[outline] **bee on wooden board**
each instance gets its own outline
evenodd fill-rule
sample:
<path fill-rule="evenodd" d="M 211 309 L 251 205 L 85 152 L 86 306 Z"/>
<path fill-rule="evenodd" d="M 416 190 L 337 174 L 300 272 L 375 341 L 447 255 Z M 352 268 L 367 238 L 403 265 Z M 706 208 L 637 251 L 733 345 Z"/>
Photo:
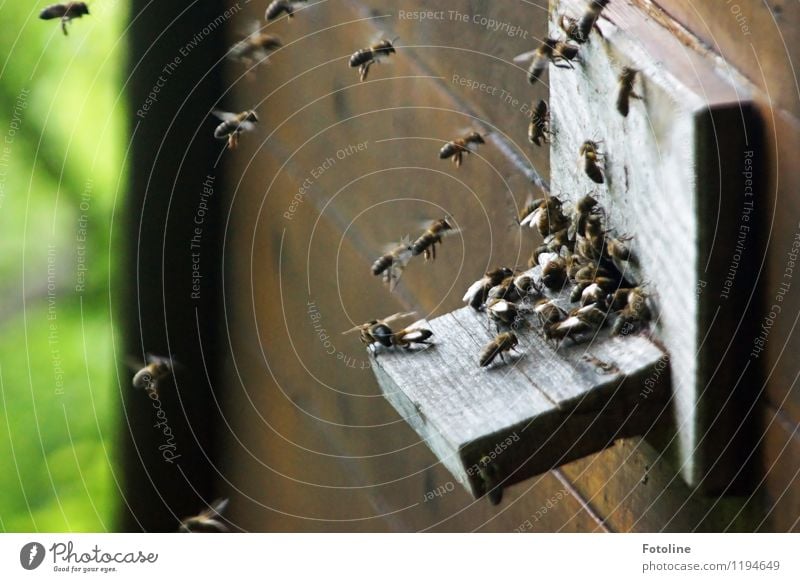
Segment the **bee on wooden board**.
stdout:
<path fill-rule="evenodd" d="M 368 345 L 378 345 L 388 348 L 395 346 L 401 347 L 407 350 L 411 348 L 413 344 L 429 344 L 428 339 L 433 335 L 433 331 L 423 328 L 411 327 L 405 328 L 398 332 L 392 331 L 390 324 L 401 319 L 413 316 L 415 312 L 397 313 L 381 320 L 372 320 L 341 333 L 346 334 L 358 331 L 362 342 Z"/>
<path fill-rule="evenodd" d="M 537 316 L 541 325 L 546 326 L 549 324 L 556 323 L 566 319 L 567 313 L 553 301 L 550 299 L 542 299 L 535 304 L 534 308 L 534 312 Z"/>
<path fill-rule="evenodd" d="M 542 283 L 549 289 L 555 291 L 561 291 L 567 280 L 567 267 L 566 260 L 562 257 L 558 256 L 548 260 L 543 264 L 542 271 Z"/>
<path fill-rule="evenodd" d="M 616 103 L 616 108 L 621 115 L 628 117 L 630 99 L 642 99 L 641 96 L 634 92 L 634 83 L 639 70 L 629 67 L 623 67 L 618 80 L 618 91 Z"/>
<path fill-rule="evenodd" d="M 556 196 L 547 196 L 541 200 L 539 207 L 523 218 L 520 222 L 520 226 L 536 227 L 542 237 L 547 237 L 569 227 L 570 220 L 563 212 L 562 202 Z"/>
<path fill-rule="evenodd" d="M 478 145 L 486 143 L 483 136 L 475 130 L 463 136 L 449 141 L 443 145 L 439 152 L 439 159 L 446 159 L 450 158 L 456 167 L 460 167 L 463 160 L 463 156 L 477 150 Z"/>
<path fill-rule="evenodd" d="M 238 146 L 239 133 L 249 132 L 254 130 L 258 121 L 258 117 L 254 110 L 249 110 L 238 113 L 232 113 L 219 110 L 214 110 L 212 113 L 222 121 L 216 128 L 214 132 L 214 137 L 218 139 L 227 139 L 227 147 L 232 150 Z"/>
<path fill-rule="evenodd" d="M 494 322 L 498 329 L 502 326 L 517 328 L 523 321 L 521 315 L 521 311 L 517 304 L 502 298 L 490 299 L 486 306 L 487 314 L 490 320 Z"/>
<path fill-rule="evenodd" d="M 528 70 L 528 82 L 532 85 L 536 84 L 540 79 L 547 67 L 548 63 L 552 62 L 557 68 L 574 68 L 569 59 L 561 50 L 570 54 L 572 53 L 559 44 L 560 41 L 549 37 L 544 39 L 541 45 L 534 50 L 517 55 L 513 60 L 518 63 L 526 62 L 530 60 L 530 64 Z M 560 50 L 556 50 L 558 46 Z"/>
<path fill-rule="evenodd" d="M 608 4 L 610 0 L 590 0 L 587 9 L 579 19 L 573 18 L 562 14 L 559 18 L 559 25 L 569 39 L 581 44 L 586 43 L 593 28 L 597 28 L 596 23 L 603 10 Z"/>
<path fill-rule="evenodd" d="M 513 271 L 507 267 L 502 267 L 486 272 L 484 276 L 469 287 L 462 299 L 462 301 L 478 311 L 482 309 L 491 288 L 499 284 L 505 279 L 513 275 Z"/>
<path fill-rule="evenodd" d="M 45 20 L 60 18 L 62 30 L 64 35 L 68 35 L 67 24 L 72 20 L 89 14 L 87 3 L 83 2 L 67 2 L 49 6 L 43 9 L 39 14 L 39 18 Z"/>
<path fill-rule="evenodd" d="M 393 337 L 393 345 L 409 350 L 413 347 L 414 344 L 426 345 L 430 345 L 429 339 L 432 337 L 433 333 L 431 330 L 424 328 L 409 327 L 396 332 Z"/>
<path fill-rule="evenodd" d="M 399 281 L 403 271 L 413 254 L 409 237 L 403 237 L 398 245 L 390 245 L 384 249 L 384 254 L 375 260 L 371 268 L 373 275 L 377 276 L 382 275 L 384 281 L 389 287 L 390 291 L 393 291 Z"/>
<path fill-rule="evenodd" d="M 532 110 L 531 120 L 528 129 L 528 138 L 531 143 L 540 146 L 544 143 L 549 143 L 552 132 L 550 128 L 550 114 L 546 101 L 540 100 L 536 106 Z"/>
<path fill-rule="evenodd" d="M 498 481 L 497 468 L 488 456 L 484 455 L 480 460 L 478 464 L 478 475 L 482 482 L 482 493 L 486 495 L 492 505 L 498 505 L 502 500 L 503 491 L 501 486 Z"/>
<path fill-rule="evenodd" d="M 150 354 L 146 354 L 145 359 L 145 365 L 138 370 L 133 377 L 132 382 L 133 387 L 139 389 L 145 389 L 149 392 L 157 393 L 159 384 L 168 378 L 173 374 L 175 368 L 175 364 L 172 359 Z M 130 365 L 137 367 L 133 362 Z"/>
<path fill-rule="evenodd" d="M 479 367 L 487 367 L 499 356 L 502 361 L 506 364 L 505 352 L 515 349 L 518 344 L 518 338 L 512 331 L 499 334 L 482 348 L 479 358 Z"/>
<path fill-rule="evenodd" d="M 604 178 L 603 171 L 598 163 L 605 155 L 600 152 L 598 142 L 587 140 L 581 146 L 579 152 L 583 160 L 584 171 L 589 178 L 596 183 L 600 184 L 604 183 Z"/>
<path fill-rule="evenodd" d="M 349 62 L 349 66 L 353 68 L 358 67 L 359 73 L 360 81 L 366 81 L 370 67 L 375 64 L 395 53 L 396 51 L 393 44 L 398 39 L 389 40 L 383 39 L 366 48 L 360 49 L 351 55 Z"/>
<path fill-rule="evenodd" d="M 303 6 L 308 0 L 297 0 L 293 1 L 287 0 L 273 0 L 268 6 L 265 12 L 265 20 L 270 21 L 276 19 L 285 13 L 290 21 L 293 18 L 294 12 Z"/>
<path fill-rule="evenodd" d="M 598 202 L 592 195 L 588 194 L 581 197 L 575 205 L 571 224 L 569 230 L 570 239 L 578 234 L 582 236 L 585 235 L 585 228 L 586 222 L 590 216 L 595 216 L 602 215 L 602 210 L 599 206 Z"/>
<path fill-rule="evenodd" d="M 504 299 L 513 302 L 532 299 L 541 295 L 541 289 L 536 281 L 529 275 L 525 274 L 508 276 L 497 285 L 491 288 L 487 296 L 487 300 L 498 299 Z"/>
<path fill-rule="evenodd" d="M 612 328 L 612 335 L 628 335 L 636 332 L 643 328 L 650 320 L 652 315 L 648 304 L 649 295 L 640 287 L 634 287 L 628 291 L 626 305 L 619 313 Z"/>
<path fill-rule="evenodd" d="M 425 260 L 435 260 L 436 256 L 436 244 L 441 244 L 444 237 L 457 231 L 446 217 L 435 221 L 427 228 L 425 232 L 414 241 L 411 246 L 412 255 L 416 256 L 420 254 L 424 255 Z"/>
<path fill-rule="evenodd" d="M 229 502 L 228 498 L 215 500 L 209 508 L 204 510 L 195 516 L 189 517 L 182 520 L 178 531 L 181 533 L 204 533 L 216 532 L 223 533 L 228 531 L 227 527 L 220 519 Z"/>
<path fill-rule="evenodd" d="M 248 67 L 257 64 L 268 61 L 269 55 L 283 45 L 279 37 L 263 32 L 258 29 L 258 24 L 255 24 L 254 29 L 249 35 L 232 46 L 228 54 L 229 58 L 243 63 Z"/>

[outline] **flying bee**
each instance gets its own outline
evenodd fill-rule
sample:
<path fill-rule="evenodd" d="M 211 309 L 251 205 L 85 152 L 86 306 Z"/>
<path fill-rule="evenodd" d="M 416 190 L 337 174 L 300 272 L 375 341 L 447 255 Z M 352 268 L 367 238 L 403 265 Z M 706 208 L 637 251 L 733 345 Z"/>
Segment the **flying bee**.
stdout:
<path fill-rule="evenodd" d="M 563 287 L 567 280 L 567 267 L 565 258 L 559 257 L 547 261 L 542 268 L 542 283 L 549 289 L 556 291 L 560 291 Z"/>
<path fill-rule="evenodd" d="M 641 99 L 641 96 L 634 92 L 634 87 L 636 76 L 639 70 L 625 66 L 622 70 L 619 76 L 618 93 L 616 103 L 616 107 L 619 113 L 626 117 L 629 112 L 629 105 L 630 99 Z"/>
<path fill-rule="evenodd" d="M 408 237 L 403 237 L 398 245 L 391 245 L 385 249 L 385 254 L 375 260 L 371 268 L 373 275 L 377 276 L 382 274 L 384 282 L 389 286 L 390 291 L 393 291 L 399 281 L 403 271 L 413 254 L 412 248 Z"/>
<path fill-rule="evenodd" d="M 395 334 L 389 325 L 395 321 L 415 315 L 415 312 L 410 312 L 404 313 L 400 312 L 389 316 L 381 320 L 372 320 L 356 326 L 346 331 L 342 332 L 343 335 L 358 331 L 360 335 L 360 340 L 365 344 L 369 345 L 378 344 L 387 348 L 391 347 L 395 345 L 394 338 Z"/>
<path fill-rule="evenodd" d="M 178 531 L 181 533 L 192 533 L 209 532 L 213 531 L 223 533 L 228 531 L 227 526 L 220 520 L 222 513 L 227 507 L 229 500 L 226 498 L 215 500 L 208 509 L 204 510 L 197 515 L 182 520 Z"/>
<path fill-rule="evenodd" d="M 532 85 L 536 84 L 541 78 L 549 62 L 552 62 L 557 68 L 574 68 L 569 59 L 555 49 L 561 41 L 551 38 L 545 38 L 540 46 L 534 50 L 516 56 L 513 60 L 518 63 L 530 60 L 530 64 L 528 70 L 528 82 Z"/>
<path fill-rule="evenodd" d="M 479 359 L 479 367 L 486 367 L 493 362 L 498 355 L 504 363 L 506 363 L 505 352 L 515 349 L 518 344 L 518 337 L 512 332 L 505 332 L 499 334 L 486 345 L 482 348 Z"/>
<path fill-rule="evenodd" d="M 598 142 L 587 140 L 580 146 L 580 156 L 583 158 L 584 170 L 587 176 L 596 183 L 603 183 L 604 179 L 603 172 L 598 163 L 604 156 L 599 150 Z"/>
<path fill-rule="evenodd" d="M 360 81 L 365 81 L 367 77 L 370 67 L 374 64 L 378 63 L 383 59 L 388 57 L 396 52 L 393 43 L 398 39 L 388 40 L 384 39 L 366 48 L 360 49 L 351 56 L 349 62 L 349 66 L 353 68 L 358 67 L 359 69 Z"/>
<path fill-rule="evenodd" d="M 497 474 L 497 467 L 488 456 L 484 455 L 480 460 L 478 466 L 478 475 L 482 482 L 482 493 L 486 495 L 492 505 L 497 505 L 501 502 L 503 493 L 502 488 L 498 481 Z"/>
<path fill-rule="evenodd" d="M 45 20 L 60 18 L 62 30 L 64 35 L 68 35 L 67 23 L 74 19 L 82 17 L 84 15 L 89 15 L 89 10 L 86 2 L 67 2 L 49 6 L 43 9 L 40 13 L 39 18 Z"/>
<path fill-rule="evenodd" d="M 549 196 L 544 198 L 537 209 L 526 216 L 520 223 L 521 226 L 527 225 L 532 228 L 536 227 L 542 237 L 547 237 L 569 227 L 570 220 L 563 212 L 562 202 L 556 196 Z"/>
<path fill-rule="evenodd" d="M 138 370 L 133 377 L 132 382 L 133 387 L 139 389 L 144 389 L 150 392 L 157 393 L 159 384 L 171 376 L 174 372 L 175 364 L 172 359 L 150 354 L 146 354 L 145 359 L 145 365 Z"/>
<path fill-rule="evenodd" d="M 238 144 L 238 137 L 240 133 L 247 132 L 254 130 L 259 120 L 254 110 L 249 110 L 238 113 L 231 113 L 219 110 L 215 110 L 211 113 L 223 121 L 216 128 L 214 132 L 214 137 L 218 139 L 227 139 L 228 143 L 228 149 L 235 149 Z"/>
<path fill-rule="evenodd" d="M 393 345 L 401 347 L 407 350 L 411 349 L 413 344 L 419 344 L 430 345 L 429 338 L 434 334 L 431 330 L 423 328 L 406 328 L 394 334 L 392 338 Z"/>
<path fill-rule="evenodd" d="M 513 271 L 505 266 L 486 272 L 484 276 L 469 287 L 461 301 L 463 301 L 479 312 L 482 309 L 491 288 L 501 283 L 504 279 L 513 275 Z"/>
<path fill-rule="evenodd" d="M 424 254 L 425 260 L 435 260 L 436 256 L 436 244 L 442 244 L 442 238 L 455 231 L 453 227 L 446 217 L 433 222 L 424 233 L 413 242 L 410 247 L 413 256 Z"/>
<path fill-rule="evenodd" d="M 273 0 L 268 6 L 265 12 L 265 18 L 268 22 L 279 17 L 284 13 L 286 13 L 289 20 L 291 20 L 295 10 L 297 10 L 304 5 L 307 0 L 297 0 L 293 1 L 287 0 Z"/>
<path fill-rule="evenodd" d="M 596 24 L 603 10 L 608 4 L 610 0 L 590 0 L 588 7 L 577 23 L 577 29 L 575 33 L 578 42 L 582 43 L 588 41 L 592 29 L 596 27 Z"/>
<path fill-rule="evenodd" d="M 473 131 L 462 137 L 449 141 L 442 146 L 439 152 L 439 159 L 445 159 L 450 158 L 456 167 L 460 167 L 464 155 L 471 153 L 476 150 L 479 144 L 485 144 L 485 140 L 480 133 Z"/>
<path fill-rule="evenodd" d="M 542 299 L 535 304 L 534 311 L 543 327 L 562 321 L 567 318 L 567 313 L 550 299 Z"/>
<path fill-rule="evenodd" d="M 283 45 L 279 37 L 258 30 L 258 25 L 256 24 L 253 31 L 249 35 L 232 46 L 228 54 L 229 58 L 242 62 L 245 66 L 250 67 L 255 64 L 267 62 L 269 55 Z"/>
<path fill-rule="evenodd" d="M 532 110 L 531 120 L 528 129 L 528 138 L 531 143 L 540 146 L 544 143 L 549 143 L 552 132 L 550 128 L 550 114 L 546 101 L 540 100 L 536 106 Z"/>

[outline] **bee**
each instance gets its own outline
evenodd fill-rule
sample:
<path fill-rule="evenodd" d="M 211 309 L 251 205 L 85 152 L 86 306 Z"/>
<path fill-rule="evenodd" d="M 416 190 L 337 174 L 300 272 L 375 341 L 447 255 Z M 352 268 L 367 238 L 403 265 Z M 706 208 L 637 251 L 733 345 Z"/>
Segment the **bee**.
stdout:
<path fill-rule="evenodd" d="M 622 71 L 619 76 L 618 93 L 616 103 L 616 108 L 621 115 L 626 117 L 629 112 L 629 102 L 631 98 L 636 99 L 641 99 L 641 96 L 634 92 L 634 88 L 635 80 L 638 70 L 628 67 L 623 67 Z"/>
<path fill-rule="evenodd" d="M 485 345 L 480 354 L 479 363 L 479 367 L 488 367 L 498 355 L 506 364 L 505 352 L 515 349 L 518 344 L 518 337 L 512 332 L 505 332 L 499 334 L 486 345 Z"/>
<path fill-rule="evenodd" d="M 595 330 L 593 325 L 575 316 L 571 316 L 563 321 L 550 323 L 544 326 L 544 334 L 546 339 L 551 340 L 556 340 L 557 344 L 568 337 L 570 337 L 576 342 L 575 336 L 579 336 L 584 335 Z"/>
<path fill-rule="evenodd" d="M 388 57 L 396 52 L 393 44 L 396 40 L 391 41 L 384 39 L 366 48 L 357 50 L 350 58 L 349 66 L 353 68 L 358 67 L 359 69 L 360 81 L 365 81 L 367 77 L 370 66 L 381 61 L 381 59 Z"/>
<path fill-rule="evenodd" d="M 542 266 L 542 283 L 549 289 L 556 291 L 560 291 L 563 287 L 567 280 L 567 264 L 564 258 L 560 256 L 549 260 Z"/>
<path fill-rule="evenodd" d="M 229 58 L 240 61 L 249 67 L 255 64 L 267 61 L 270 53 L 283 46 L 282 41 L 277 36 L 259 31 L 256 24 L 256 29 L 243 39 L 233 45 L 229 51 Z"/>
<path fill-rule="evenodd" d="M 411 349 L 413 344 L 419 344 L 430 345 L 429 339 L 434 334 L 431 330 L 423 328 L 418 328 L 410 327 L 395 333 L 392 339 L 393 345 L 401 347 L 407 350 Z"/>
<path fill-rule="evenodd" d="M 577 202 L 574 209 L 572 220 L 570 227 L 570 239 L 578 234 L 585 235 L 585 225 L 589 216 L 598 215 L 603 211 L 599 208 L 598 201 L 592 196 L 588 194 L 580 198 Z"/>
<path fill-rule="evenodd" d="M 499 284 L 491 288 L 486 299 L 505 299 L 512 302 L 515 302 L 539 296 L 541 293 L 541 289 L 534 279 L 534 278 L 526 274 L 507 277 Z"/>
<path fill-rule="evenodd" d="M 173 374 L 175 366 L 173 361 L 169 358 L 147 354 L 145 358 L 145 366 L 138 370 L 133 377 L 132 382 L 133 387 L 139 389 L 144 389 L 150 392 L 157 393 L 159 384 L 168 378 Z"/>
<path fill-rule="evenodd" d="M 601 260 L 605 255 L 606 232 L 600 216 L 588 216 L 584 224 L 584 235 L 578 234 L 576 241 L 576 249 L 579 254 L 588 259 Z"/>
<path fill-rule="evenodd" d="M 544 143 L 549 143 L 552 132 L 550 128 L 550 116 L 548 106 L 545 100 L 540 100 L 532 111 L 531 120 L 528 129 L 528 138 L 531 143 L 540 146 Z"/>
<path fill-rule="evenodd" d="M 516 304 L 505 299 L 491 299 L 487 304 L 487 313 L 489 318 L 493 321 L 497 327 L 504 326 L 516 328 L 521 322 L 521 311 Z"/>
<path fill-rule="evenodd" d="M 639 331 L 644 325 L 650 321 L 652 315 L 648 303 L 648 296 L 641 287 L 634 287 L 628 291 L 626 306 L 619 313 L 617 318 L 614 323 L 612 330 L 612 335 L 627 335 Z"/>
<path fill-rule="evenodd" d="M 479 144 L 485 144 L 484 137 L 479 133 L 474 131 L 462 137 L 457 138 L 447 142 L 439 151 L 439 158 L 444 159 L 451 158 L 456 167 L 460 167 L 463 160 L 463 156 L 476 150 Z"/>
<path fill-rule="evenodd" d="M 567 313 L 550 299 L 542 299 L 535 304 L 534 311 L 543 327 L 562 321 L 567 318 Z"/>
<path fill-rule="evenodd" d="M 387 348 L 392 347 L 395 343 L 393 330 L 389 326 L 389 324 L 401 319 L 415 315 L 415 312 L 410 312 L 404 313 L 400 312 L 389 316 L 381 320 L 372 320 L 356 326 L 346 331 L 342 332 L 343 335 L 358 331 L 360 335 L 361 342 L 367 345 L 378 344 Z"/>
<path fill-rule="evenodd" d="M 555 58 L 570 62 L 575 60 L 578 56 L 580 48 L 576 46 L 563 41 L 557 41 L 553 49 Z"/>
<path fill-rule="evenodd" d="M 535 199 L 531 196 L 529 196 L 525 203 L 519 210 L 517 220 L 517 224 L 521 225 L 524 220 L 531 214 L 537 210 L 538 210 L 542 203 L 546 199 L 540 198 Z"/>
<path fill-rule="evenodd" d="M 599 151 L 597 142 L 588 140 L 580 146 L 580 155 L 583 159 L 584 165 L 584 171 L 589 178 L 596 183 L 603 183 L 604 179 L 603 172 L 597 162 L 603 158 L 603 154 Z"/>
<path fill-rule="evenodd" d="M 64 2 L 66 3 L 55 4 L 44 8 L 40 13 L 39 18 L 45 20 L 55 19 L 57 18 L 61 20 L 61 26 L 64 35 L 68 35 L 67 23 L 74 19 L 82 17 L 84 15 L 89 15 L 89 10 L 86 2 Z"/>
<path fill-rule="evenodd" d="M 578 19 L 562 14 L 559 17 L 559 25 L 562 30 L 566 34 L 567 38 L 581 44 L 586 41 L 578 35 Z"/>
<path fill-rule="evenodd" d="M 591 30 L 595 27 L 601 13 L 608 4 L 610 0 L 590 0 L 589 6 L 577 23 L 577 28 L 575 32 L 577 42 L 582 43 L 588 41 Z"/>
<path fill-rule="evenodd" d="M 606 250 L 609 256 L 615 263 L 622 262 L 635 261 L 635 257 L 633 253 L 625 243 L 633 238 L 629 236 L 613 237 L 608 235 L 606 238 Z"/>
<path fill-rule="evenodd" d="M 235 149 L 238 144 L 238 137 L 240 133 L 247 132 L 254 130 L 257 122 L 259 121 L 255 111 L 251 110 L 245 111 L 238 113 L 231 113 L 214 109 L 213 114 L 223 121 L 216 128 L 214 132 L 214 137 L 218 139 L 227 139 L 229 149 Z"/>
<path fill-rule="evenodd" d="M 292 19 L 295 10 L 299 9 L 308 0 L 297 0 L 293 1 L 287 0 L 273 0 L 268 6 L 265 12 L 265 20 L 270 21 L 280 17 L 283 13 L 287 14 L 288 19 Z"/>
<path fill-rule="evenodd" d="M 501 502 L 503 493 L 501 485 L 498 483 L 496 466 L 489 457 L 484 455 L 480 460 L 478 466 L 478 475 L 482 481 L 483 489 L 482 493 L 486 495 L 492 505 L 497 505 Z"/>
<path fill-rule="evenodd" d="M 536 227 L 542 237 L 547 237 L 569 227 L 570 221 L 568 217 L 564 215 L 562 203 L 557 197 L 549 196 L 542 200 L 538 208 L 534 211 L 528 214 L 520 223 L 521 226 L 527 225 L 532 228 Z"/>
<path fill-rule="evenodd" d="M 382 274 L 384 282 L 389 286 L 390 291 L 394 290 L 406 265 L 411 258 L 413 253 L 409 238 L 404 236 L 398 245 L 394 245 L 387 248 L 382 256 L 375 260 L 371 268 L 373 275 L 377 276 Z"/>
<path fill-rule="evenodd" d="M 423 253 L 425 260 L 435 260 L 436 256 L 436 244 L 442 244 L 442 238 L 449 233 L 454 232 L 454 228 L 446 218 L 434 221 L 425 232 L 410 245 L 412 255 L 416 256 Z"/>
<path fill-rule="evenodd" d="M 583 321 L 599 328 L 605 323 L 607 316 L 607 312 L 602 309 L 595 304 L 589 304 L 574 309 L 569 313 L 570 317 L 577 317 Z"/>
<path fill-rule="evenodd" d="M 227 532 L 228 528 L 220 519 L 229 502 L 228 498 L 215 500 L 208 509 L 204 510 L 197 515 L 182 520 L 178 531 L 181 533 L 195 533 L 216 531 L 222 533 Z"/>
<path fill-rule="evenodd" d="M 560 42 L 552 38 L 545 38 L 542 43 L 537 49 L 518 55 L 513 58 L 514 62 L 520 62 L 531 61 L 528 70 L 528 82 L 532 85 L 536 84 L 540 79 L 550 61 L 558 68 L 574 68 L 569 59 L 556 49 Z"/>
<path fill-rule="evenodd" d="M 486 272 L 484 276 L 469 287 L 462 299 L 462 301 L 478 311 L 482 309 L 491 288 L 501 283 L 504 279 L 513 275 L 513 271 L 505 266 Z"/>

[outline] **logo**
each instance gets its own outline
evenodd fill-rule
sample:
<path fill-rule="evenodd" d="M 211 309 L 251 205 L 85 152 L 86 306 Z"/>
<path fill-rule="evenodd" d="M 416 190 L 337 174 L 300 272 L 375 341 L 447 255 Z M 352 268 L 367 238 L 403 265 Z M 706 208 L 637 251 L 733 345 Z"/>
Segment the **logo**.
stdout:
<path fill-rule="evenodd" d="M 43 545 L 37 542 L 29 542 L 23 546 L 20 552 L 20 562 L 23 568 L 27 570 L 33 570 L 40 566 L 45 557 L 45 549 Z"/>

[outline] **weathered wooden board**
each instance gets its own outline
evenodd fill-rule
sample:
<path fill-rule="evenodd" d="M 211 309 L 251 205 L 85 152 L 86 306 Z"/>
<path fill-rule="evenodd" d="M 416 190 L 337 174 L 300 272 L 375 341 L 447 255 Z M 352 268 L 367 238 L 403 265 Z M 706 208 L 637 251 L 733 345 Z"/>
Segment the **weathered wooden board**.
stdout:
<path fill-rule="evenodd" d="M 498 358 L 487 368 L 478 367 L 478 354 L 497 333 L 484 314 L 466 307 L 440 317 L 416 323 L 434 331 L 434 345 L 412 352 L 400 350 L 372 350 L 373 369 L 386 398 L 418 433 L 456 479 L 476 496 L 481 496 L 483 486 L 477 469 L 484 454 L 490 457 L 504 486 L 605 448 L 616 439 L 645 432 L 664 405 L 664 392 L 657 388 L 664 385 L 667 363 L 665 353 L 644 335 L 612 337 L 607 326 L 586 343 L 576 343 L 568 339 L 557 345 L 545 339 L 533 317 L 515 331 L 519 338 L 518 353 L 509 352 L 507 365 Z M 545 293 L 566 307 L 568 303 L 569 287 L 559 294 Z M 647 378 L 657 385 L 652 391 L 642 389 Z M 539 266 L 531 272 L 538 278 Z"/>
<path fill-rule="evenodd" d="M 711 491 L 723 490 L 739 469 L 731 439 L 745 437 L 744 420 L 755 394 L 739 378 L 747 370 L 746 357 L 755 334 L 742 314 L 753 299 L 751 271 L 758 234 L 755 180 L 760 160 L 753 154 L 760 136 L 746 83 L 708 54 L 699 52 L 628 0 L 616 0 L 608 5 L 587 43 L 582 45 L 574 70 L 550 68 L 552 126 L 556 134 L 551 147 L 551 188 L 567 202 L 593 190 L 619 232 L 636 235 L 631 242 L 639 259 L 638 276 L 656 294 L 659 310 L 656 333 L 670 354 L 673 373 L 673 393 L 683 475 L 689 483 Z M 578 160 L 580 145 L 587 140 L 598 141 L 604 155 L 605 183 L 597 185 L 584 174 Z M 627 118 L 617 112 L 618 77 L 624 65 L 640 70 L 634 89 L 644 99 L 631 101 Z M 564 0 L 551 4 L 550 35 L 563 38 L 558 15 L 580 16 L 587 5 L 583 0 Z"/>

